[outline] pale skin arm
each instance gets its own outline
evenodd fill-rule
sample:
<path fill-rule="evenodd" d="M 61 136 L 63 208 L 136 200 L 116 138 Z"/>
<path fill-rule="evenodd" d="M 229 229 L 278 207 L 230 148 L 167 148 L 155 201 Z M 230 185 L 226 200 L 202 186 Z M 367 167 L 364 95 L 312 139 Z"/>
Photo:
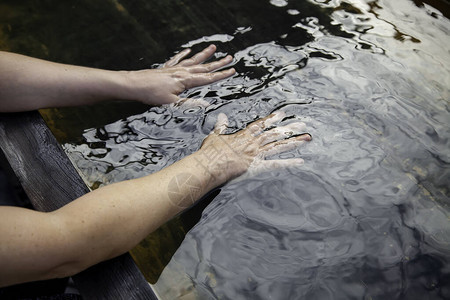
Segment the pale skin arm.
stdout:
<path fill-rule="evenodd" d="M 179 99 L 178 95 L 185 90 L 194 87 L 212 83 L 230 76 L 236 73 L 234 69 L 215 71 L 232 62 L 232 57 L 228 56 L 220 60 L 205 64 L 202 64 L 213 55 L 216 50 L 216 46 L 212 45 L 188 59 L 184 59 L 190 54 L 190 48 L 179 53 L 165 64 L 162 69 L 152 69 L 137 71 L 111 71 L 56 63 L 7 52 L 0 51 L 0 112 L 9 112 L 26 111 L 51 107 L 58 107 L 88 105 L 107 100 L 130 100 L 139 101 L 151 105 L 159 105 L 177 102 Z"/>
<path fill-rule="evenodd" d="M 298 146 L 312 138 L 307 134 L 291 136 L 305 131 L 304 123 L 295 123 L 266 130 L 283 118 L 284 113 L 278 113 L 257 121 L 241 131 L 230 135 L 224 134 L 227 127 L 227 117 L 220 114 L 215 129 L 204 141 L 200 149 L 195 153 L 156 173 L 140 178 L 110 185 L 91 192 L 54 212 L 44 213 L 20 208 L 0 207 L 0 278 L 0 287 L 18 283 L 73 275 L 101 261 L 112 258 L 130 250 L 146 236 L 168 220 L 199 199 L 210 190 L 248 171 L 290 166 L 303 164 L 301 159 L 278 160 L 265 160 L 266 156 L 272 155 Z M 219 155 L 213 160 L 209 159 L 211 152 L 219 150 Z"/>
<path fill-rule="evenodd" d="M 279 113 L 251 125 L 246 129 L 232 135 L 224 135 L 228 122 L 224 115 L 220 115 L 215 131 L 206 138 L 200 150 L 161 171 L 142 178 L 123 182 L 104 187 L 92 192 L 53 212 L 45 213 L 14 207 L 0 207 L 0 287 L 18 283 L 73 275 L 99 262 L 119 255 L 131 249 L 146 236 L 168 220 L 199 199 L 210 190 L 244 173 L 248 174 L 270 168 L 301 164 L 301 159 L 283 161 L 277 160 L 264 160 L 266 156 L 290 149 L 310 139 L 309 135 L 291 137 L 291 132 L 300 133 L 304 131 L 304 124 L 298 123 L 263 131 L 281 119 L 283 115 Z M 178 102 L 179 94 L 185 89 L 214 82 L 235 74 L 233 69 L 216 72 L 233 60 L 230 56 L 215 62 L 203 64 L 216 50 L 215 46 L 211 46 L 189 59 L 185 59 L 190 50 L 183 51 L 167 62 L 162 69 L 127 72 L 116 72 L 52 63 L 6 52 L 0 52 L 0 112 L 21 111 L 43 108 L 90 104 L 109 99 L 135 100 L 154 105 Z M 210 152 L 220 149 L 220 159 L 209 161 Z M 188 184 L 182 185 L 184 179 Z"/>

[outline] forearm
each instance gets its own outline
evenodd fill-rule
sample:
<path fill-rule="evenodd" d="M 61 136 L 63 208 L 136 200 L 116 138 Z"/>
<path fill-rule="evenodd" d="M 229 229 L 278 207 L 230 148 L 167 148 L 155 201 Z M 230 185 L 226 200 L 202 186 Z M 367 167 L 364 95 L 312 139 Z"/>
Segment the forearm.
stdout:
<path fill-rule="evenodd" d="M 151 105 L 157 105 L 174 103 L 179 100 L 179 94 L 189 88 L 209 84 L 228 77 L 235 73 L 234 69 L 216 71 L 232 61 L 231 56 L 206 64 L 201 64 L 214 54 L 216 47 L 212 45 L 189 59 L 183 60 L 190 50 L 183 51 L 167 62 L 163 68 L 154 70 L 150 69 L 137 71 L 112 71 L 54 63 L 17 54 L 0 51 L 0 112 L 10 112 L 32 110 L 41 108 L 86 105 L 105 100 L 127 100 L 138 101 Z"/>
<path fill-rule="evenodd" d="M 0 287 L 21 282 L 71 276 L 97 263 L 120 255 L 130 250 L 150 233 L 174 216 L 191 205 L 209 191 L 223 182 L 223 180 L 209 172 L 201 162 L 203 158 L 201 152 L 197 152 L 158 172 L 138 179 L 121 182 L 103 187 L 75 200 L 69 204 L 53 212 L 45 213 L 11 207 L 0 208 L 0 240 L 4 241 L 0 246 Z"/>
<path fill-rule="evenodd" d="M 24 111 L 50 107 L 58 107 L 93 104 L 100 101 L 108 99 L 123 98 L 127 83 L 122 72 L 111 71 L 75 66 L 55 63 L 7 52 L 0 52 L 0 112 Z"/>
<path fill-rule="evenodd" d="M 312 139 L 308 134 L 295 135 L 304 131 L 304 123 L 297 122 L 267 130 L 265 130 L 285 117 L 285 113 L 274 113 L 266 118 L 254 122 L 241 131 L 231 134 L 224 134 L 228 121 L 226 116 L 219 114 L 215 129 L 203 142 L 199 151 L 158 172 L 139 179 L 131 180 L 104 187 L 90 193 L 51 213 L 44 213 L 13 207 L 0 207 L 0 240 L 5 242 L 0 244 L 0 286 L 23 282 L 72 275 L 83 270 L 96 263 L 119 255 L 131 249 L 147 235 L 171 218 L 194 203 L 210 190 L 251 169 L 266 170 L 276 167 L 283 167 L 303 164 L 302 159 L 281 160 L 265 160 L 265 156 L 272 155 L 288 150 Z"/>
<path fill-rule="evenodd" d="M 123 182 L 103 187 L 84 196 L 55 212 L 54 215 L 62 225 L 63 231 L 74 244 L 67 248 L 72 252 L 72 261 L 79 261 L 78 269 L 82 269 L 100 261 L 117 256 L 131 249 L 144 238 L 168 220 L 192 204 L 213 188 L 223 182 L 209 172 L 201 165 L 199 153 L 195 153 L 166 168 L 159 172 L 137 179 Z M 73 254 L 78 258 L 73 260 Z"/>

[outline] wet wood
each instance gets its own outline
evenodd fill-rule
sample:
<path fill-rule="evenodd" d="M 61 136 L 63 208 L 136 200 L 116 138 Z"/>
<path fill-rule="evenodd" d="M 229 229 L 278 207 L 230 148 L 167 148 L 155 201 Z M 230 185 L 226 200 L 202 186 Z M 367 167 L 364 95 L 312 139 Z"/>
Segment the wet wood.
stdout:
<path fill-rule="evenodd" d="M 30 113 L 0 114 L 0 146 L 33 205 L 38 211 L 53 211 L 90 191 L 46 125 L 38 112 L 28 112 Z M 114 259 L 97 265 L 73 277 L 74 282 L 82 295 L 85 299 L 157 299 L 149 285 L 135 264 L 130 255 L 126 254 Z"/>

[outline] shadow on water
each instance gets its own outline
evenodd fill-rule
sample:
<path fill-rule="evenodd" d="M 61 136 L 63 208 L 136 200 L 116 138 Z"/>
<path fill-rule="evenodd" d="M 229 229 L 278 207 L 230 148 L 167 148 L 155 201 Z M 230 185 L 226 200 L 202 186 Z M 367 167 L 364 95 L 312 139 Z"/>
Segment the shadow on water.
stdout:
<path fill-rule="evenodd" d="M 243 128 L 248 123 L 277 109 L 285 111 L 294 120 L 305 121 L 314 140 L 304 147 L 282 154 L 278 158 L 304 158 L 305 166 L 267 172 L 246 180 L 229 183 L 210 195 L 196 207 L 169 222 L 141 243 L 132 253 L 140 268 L 164 299 L 174 299 L 192 295 L 202 299 L 377 299 L 444 299 L 450 297 L 449 281 L 450 235 L 449 217 L 450 107 L 449 33 L 448 4 L 442 1 L 340 1 L 336 0 L 298 1 L 277 0 L 263 1 L 171 1 L 157 2 L 112 0 L 108 2 L 86 1 L 59 3 L 54 9 L 44 5 L 47 18 L 25 21 L 27 33 L 39 24 L 49 32 L 58 23 L 61 30 L 51 36 L 37 35 L 35 45 L 44 44 L 48 50 L 38 53 L 24 47 L 24 53 L 61 61 L 115 69 L 148 67 L 162 61 L 167 55 L 188 47 L 198 50 L 212 42 L 218 44 L 217 58 L 232 53 L 238 74 L 230 79 L 186 92 L 183 97 L 202 98 L 211 103 L 208 107 L 177 105 L 150 108 L 141 106 L 118 112 L 121 103 L 80 109 L 71 120 L 72 109 L 43 112 L 67 152 L 92 188 L 156 172 L 198 149 L 203 139 L 211 130 L 220 112 L 230 117 L 230 132 Z M 19 50 L 14 38 L 18 28 L 3 26 L 3 38 Z M 57 40 L 73 30 L 74 39 L 57 46 Z M 78 26 L 86 26 L 96 40 L 82 34 Z M 107 16 L 115 16 L 114 23 L 104 21 Z M 40 10 L 29 0 L 30 11 Z"/>

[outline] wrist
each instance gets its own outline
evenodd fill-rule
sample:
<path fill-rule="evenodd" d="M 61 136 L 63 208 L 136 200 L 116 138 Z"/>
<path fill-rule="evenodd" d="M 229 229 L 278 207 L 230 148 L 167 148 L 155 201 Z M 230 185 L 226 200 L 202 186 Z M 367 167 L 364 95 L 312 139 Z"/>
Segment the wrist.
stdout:
<path fill-rule="evenodd" d="M 148 176 L 156 177 L 155 181 L 164 182 L 162 185 L 167 187 L 167 194 L 169 202 L 173 204 L 177 209 L 181 208 L 183 209 L 189 207 L 210 191 L 225 182 L 218 174 L 211 172 L 209 168 L 205 164 L 202 155 L 196 152 L 182 159 L 159 172 L 150 175 Z"/>
<path fill-rule="evenodd" d="M 128 81 L 127 83 L 127 76 L 121 71 L 113 71 L 109 70 L 86 68 L 82 68 L 80 72 L 84 78 L 85 83 L 83 85 L 85 91 L 90 94 L 91 98 L 95 101 L 112 100 L 125 100 L 130 99 L 129 91 L 132 90 Z"/>
<path fill-rule="evenodd" d="M 113 95 L 112 95 L 115 99 L 120 100 L 134 101 L 139 99 L 136 99 L 135 94 L 136 88 L 133 80 L 131 75 L 131 71 L 111 71 L 114 73 L 113 75 L 114 88 L 112 89 Z"/>
<path fill-rule="evenodd" d="M 139 71 L 117 71 L 118 80 L 119 84 L 119 95 L 121 100 L 139 101 L 145 104 L 156 105 L 163 104 L 153 100 L 156 99 L 163 98 L 164 88 L 162 86 L 155 84 L 154 70 L 141 70 Z"/>
<path fill-rule="evenodd" d="M 227 157 L 223 155 L 219 152 L 213 153 L 204 149 L 199 149 L 198 151 L 190 155 L 189 158 L 192 162 L 190 163 L 195 167 L 194 169 L 197 173 L 204 178 L 205 182 L 210 190 L 211 190 L 225 183 L 235 177 L 229 171 L 229 167 L 230 163 Z"/>

